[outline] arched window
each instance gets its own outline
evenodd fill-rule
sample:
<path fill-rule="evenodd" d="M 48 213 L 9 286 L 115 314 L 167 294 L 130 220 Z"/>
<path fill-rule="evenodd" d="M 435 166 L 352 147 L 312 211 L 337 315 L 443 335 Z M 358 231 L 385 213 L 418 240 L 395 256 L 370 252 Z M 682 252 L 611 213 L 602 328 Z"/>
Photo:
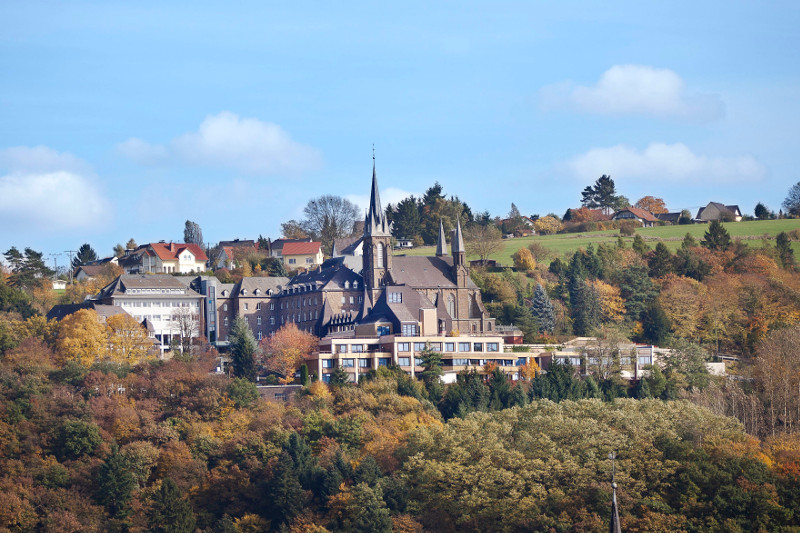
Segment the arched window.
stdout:
<path fill-rule="evenodd" d="M 384 246 L 382 242 L 378 242 L 376 249 L 376 266 L 380 268 L 384 268 Z"/>
<path fill-rule="evenodd" d="M 455 300 L 452 294 L 448 296 L 448 300 L 447 305 L 448 312 L 452 318 L 455 318 Z"/>
<path fill-rule="evenodd" d="M 345 289 L 349 289 L 350 287 L 350 285 L 349 281 L 345 281 L 344 286 Z"/>

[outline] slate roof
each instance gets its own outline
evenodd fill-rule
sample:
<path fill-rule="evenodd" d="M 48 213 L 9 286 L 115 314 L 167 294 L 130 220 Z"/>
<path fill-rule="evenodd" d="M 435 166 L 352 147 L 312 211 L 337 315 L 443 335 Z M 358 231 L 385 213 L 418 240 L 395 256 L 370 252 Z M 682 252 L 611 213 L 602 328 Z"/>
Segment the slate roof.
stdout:
<path fill-rule="evenodd" d="M 283 288 L 290 282 L 289 278 L 283 277 L 244 277 L 236 288 L 241 297 L 242 290 L 246 291 L 245 296 L 254 296 L 257 288 L 260 292 L 259 296 L 266 294 L 271 290 L 273 294 L 279 294 Z"/>
<path fill-rule="evenodd" d="M 420 256 L 401 256 L 393 256 L 393 263 L 390 276 L 393 282 L 398 285 L 406 285 L 416 288 L 456 287 L 455 281 L 452 277 L 453 258 L 449 256 L 436 257 Z M 467 277 L 467 288 L 478 288 L 471 279 Z"/>
<path fill-rule="evenodd" d="M 283 287 L 288 288 L 299 286 L 311 285 L 320 290 L 333 289 L 344 289 L 344 282 L 349 282 L 351 288 L 354 281 L 359 283 L 359 287 L 363 286 L 363 277 L 346 266 L 345 257 L 338 257 L 325 260 L 321 266 L 317 269 L 297 274 Z"/>
<path fill-rule="evenodd" d="M 111 316 L 128 313 L 118 306 L 101 304 L 90 300 L 77 304 L 63 304 L 57 305 L 50 309 L 46 316 L 47 320 L 53 320 L 60 321 L 66 317 L 82 309 L 91 309 L 96 311 L 99 317 L 104 320 Z"/>
<path fill-rule="evenodd" d="M 83 271 L 86 275 L 90 277 L 94 277 L 98 276 L 102 274 L 105 267 L 105 263 L 101 265 L 84 265 L 80 266 L 75 269 L 74 276 L 78 275 L 79 271 Z"/>
<path fill-rule="evenodd" d="M 355 252 L 358 246 L 362 241 L 363 237 L 352 236 L 354 237 L 347 237 L 334 239 L 334 245 L 333 250 L 339 255 L 353 255 Z"/>
<path fill-rule="evenodd" d="M 419 309 L 435 309 L 434 304 L 423 294 L 408 286 L 398 285 L 386 286 L 386 289 L 381 294 L 368 317 L 362 323 L 373 323 L 381 321 L 381 319 L 392 317 L 401 322 L 417 322 L 419 319 Z M 389 302 L 387 296 L 389 293 L 400 293 L 402 302 Z"/>
<path fill-rule="evenodd" d="M 92 299 L 99 300 L 113 296 L 125 294 L 129 289 L 183 289 L 184 295 L 193 296 L 201 296 L 190 288 L 185 281 L 166 274 L 124 274 L 119 276 L 113 281 L 105 287 Z M 152 294 L 143 294 L 142 296 L 153 298 Z M 170 297 L 180 296 L 180 294 L 171 294 Z"/>

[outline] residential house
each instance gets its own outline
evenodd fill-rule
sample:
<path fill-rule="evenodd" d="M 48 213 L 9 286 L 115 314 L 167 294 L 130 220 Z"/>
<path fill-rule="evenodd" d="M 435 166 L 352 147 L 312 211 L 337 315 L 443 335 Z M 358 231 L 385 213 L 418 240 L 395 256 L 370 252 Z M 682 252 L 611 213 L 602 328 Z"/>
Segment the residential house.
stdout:
<path fill-rule="evenodd" d="M 681 212 L 670 212 L 668 213 L 663 213 L 655 214 L 657 219 L 668 224 L 675 225 L 680 224 Z"/>
<path fill-rule="evenodd" d="M 281 256 L 284 264 L 288 269 L 296 269 L 300 267 L 309 269 L 322 264 L 324 258 L 321 246 L 321 242 L 312 242 L 288 242 L 283 244 L 281 252 Z"/>
<path fill-rule="evenodd" d="M 699 209 L 695 219 L 700 222 L 710 222 L 715 220 L 720 221 L 733 221 L 738 222 L 742 220 L 742 215 L 738 205 L 726 205 L 715 202 L 710 202 L 708 205 Z"/>
<path fill-rule="evenodd" d="M 73 274 L 74 279 L 80 282 L 82 282 L 93 279 L 109 271 L 106 265 L 96 265 L 88 264 L 77 267 Z"/>
<path fill-rule="evenodd" d="M 214 262 L 214 268 L 235 268 L 237 257 L 242 257 L 247 254 L 254 253 L 259 251 L 259 242 L 252 240 L 244 240 L 236 239 L 231 241 L 220 241 L 218 245 L 220 252 Z"/>
<path fill-rule="evenodd" d="M 181 273 L 185 274 L 206 271 L 208 258 L 201 247 L 195 244 L 178 243 L 161 241 L 162 242 L 144 244 L 133 250 L 126 250 L 126 254 L 118 261 L 125 273 L 131 274 L 140 273 Z"/>
<path fill-rule="evenodd" d="M 642 224 L 643 227 L 652 227 L 658 222 L 658 218 L 650 212 L 644 209 L 633 207 L 629 207 L 616 211 L 612 217 L 612 220 L 633 220 Z"/>
<path fill-rule="evenodd" d="M 308 243 L 312 242 L 312 238 L 304 238 L 300 239 L 278 239 L 269 242 L 269 253 L 270 257 L 283 258 L 283 246 L 288 243 Z"/>

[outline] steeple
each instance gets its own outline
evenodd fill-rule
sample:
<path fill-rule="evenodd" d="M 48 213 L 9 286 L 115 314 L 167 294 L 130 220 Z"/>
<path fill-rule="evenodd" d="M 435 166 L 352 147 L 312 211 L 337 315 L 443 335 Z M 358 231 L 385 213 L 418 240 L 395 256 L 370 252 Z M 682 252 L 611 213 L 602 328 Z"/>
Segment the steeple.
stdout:
<path fill-rule="evenodd" d="M 387 223 L 385 214 L 382 209 L 379 194 L 376 172 L 375 157 L 373 152 L 373 166 L 372 185 L 369 208 L 366 216 L 364 229 L 365 235 L 390 235 L 391 231 L 391 227 Z"/>
<path fill-rule="evenodd" d="M 439 234 L 435 256 L 439 257 L 446 256 L 448 252 L 447 251 L 447 245 L 442 221 L 440 218 L 440 229 Z"/>
<path fill-rule="evenodd" d="M 460 217 L 457 221 L 457 225 L 454 237 L 452 243 L 452 253 L 454 260 L 454 266 L 465 266 L 466 258 L 465 260 L 466 253 L 460 223 Z"/>

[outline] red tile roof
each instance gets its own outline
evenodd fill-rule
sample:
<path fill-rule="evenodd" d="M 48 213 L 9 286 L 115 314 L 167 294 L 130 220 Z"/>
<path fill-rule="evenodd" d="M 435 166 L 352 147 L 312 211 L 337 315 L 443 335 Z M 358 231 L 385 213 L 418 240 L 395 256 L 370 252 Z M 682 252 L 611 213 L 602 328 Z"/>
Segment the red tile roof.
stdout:
<path fill-rule="evenodd" d="M 321 242 L 288 242 L 283 245 L 282 252 L 282 256 L 293 255 L 314 255 L 319 253 L 321 246 Z"/>
<path fill-rule="evenodd" d="M 161 260 L 177 260 L 177 259 L 181 252 L 188 249 L 195 257 L 196 261 L 207 261 L 208 259 L 202 248 L 195 244 L 175 243 L 151 243 L 149 245 Z"/>
<path fill-rule="evenodd" d="M 622 210 L 623 211 L 629 211 L 639 218 L 651 222 L 656 222 L 659 220 L 652 213 L 644 209 L 633 207 L 630 207 Z"/>

